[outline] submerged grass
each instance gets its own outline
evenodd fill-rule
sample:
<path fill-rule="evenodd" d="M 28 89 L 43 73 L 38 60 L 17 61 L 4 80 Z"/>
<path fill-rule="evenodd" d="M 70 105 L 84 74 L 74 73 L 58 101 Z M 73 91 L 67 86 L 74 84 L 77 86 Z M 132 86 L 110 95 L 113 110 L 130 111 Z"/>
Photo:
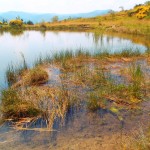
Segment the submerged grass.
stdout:
<path fill-rule="evenodd" d="M 150 129 L 145 130 L 147 131 L 146 134 L 142 126 L 140 124 L 139 129 L 139 130 L 132 133 L 131 134 L 130 136 L 123 136 L 123 138 L 121 142 L 119 143 L 118 148 L 118 149 L 123 150 L 121 149 L 128 150 L 128 149 L 135 150 L 149 150 L 150 148 L 150 133 L 149 135 Z"/>
<path fill-rule="evenodd" d="M 120 84 L 122 83 L 116 84 L 114 80 L 114 79 L 111 78 L 111 73 L 107 72 L 100 68 L 91 68 L 85 71 L 82 72 L 86 73 L 84 75 L 81 71 L 76 78 L 78 79 L 78 82 L 83 82 L 81 83 L 85 86 L 90 88 L 90 91 L 88 95 L 87 103 L 88 109 L 93 110 L 91 111 L 96 110 L 100 108 L 105 109 L 109 109 L 111 112 L 112 108 L 118 107 L 115 109 L 119 109 L 121 104 L 124 108 L 129 109 L 138 108 L 138 105 L 144 96 L 145 93 L 143 89 L 143 74 L 139 66 L 137 66 L 133 68 L 130 68 L 131 73 L 128 74 L 132 80 L 132 82 L 128 81 L 128 84 Z"/>

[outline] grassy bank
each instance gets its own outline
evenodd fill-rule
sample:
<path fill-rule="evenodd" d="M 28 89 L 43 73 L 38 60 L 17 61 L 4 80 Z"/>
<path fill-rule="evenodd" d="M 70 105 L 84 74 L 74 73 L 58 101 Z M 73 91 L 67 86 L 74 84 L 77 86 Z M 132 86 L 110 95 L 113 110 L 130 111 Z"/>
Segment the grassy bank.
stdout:
<path fill-rule="evenodd" d="M 141 35 L 150 35 L 150 19 L 144 19 L 140 20 L 133 16 L 134 17 L 128 17 L 128 16 L 127 12 L 121 12 L 120 13 L 116 13 L 113 17 L 110 15 L 101 16 L 93 18 L 81 19 L 76 19 L 64 21 L 62 21 L 54 23 L 47 23 L 39 24 L 39 28 L 41 28 L 51 30 L 70 30 L 81 31 L 79 30 L 86 31 L 91 31 L 108 32 L 112 31 L 115 32 L 132 34 Z M 38 29 L 38 26 L 37 27 Z"/>
<path fill-rule="evenodd" d="M 77 19 L 65 20 L 57 22 L 50 23 L 46 22 L 38 23 L 40 24 L 30 25 L 24 25 L 20 27 L 12 27 L 8 25 L 5 25 L 1 26 L 0 31 L 4 31 L 25 30 L 39 30 L 44 31 L 48 30 L 61 31 L 85 31 L 104 32 L 112 32 L 123 33 L 139 35 L 145 35 L 149 36 L 150 34 L 150 20 L 149 18 L 139 19 L 135 16 L 129 17 L 128 15 L 128 11 L 121 11 L 123 12 L 114 13 L 113 16 L 110 14 L 104 16 L 100 16 L 93 18 L 85 18 Z"/>

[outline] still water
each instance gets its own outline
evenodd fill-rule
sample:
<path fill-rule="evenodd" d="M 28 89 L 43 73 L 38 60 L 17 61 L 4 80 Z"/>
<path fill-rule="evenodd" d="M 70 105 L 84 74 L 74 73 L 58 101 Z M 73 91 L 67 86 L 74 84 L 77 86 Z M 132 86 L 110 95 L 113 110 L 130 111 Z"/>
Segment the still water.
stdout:
<path fill-rule="evenodd" d="M 75 51 L 81 49 L 88 51 L 91 53 L 93 53 L 107 50 L 111 53 L 120 51 L 131 48 L 134 49 L 138 49 L 143 52 L 147 49 L 146 45 L 142 43 L 138 44 L 133 41 L 132 39 L 128 39 L 123 37 L 111 35 L 101 34 L 102 35 L 92 33 L 80 32 L 53 32 L 49 31 L 45 32 L 35 31 L 27 31 L 19 33 L 8 32 L 4 32 L 0 33 L 0 82 L 1 87 L 6 87 L 4 75 L 7 67 L 11 62 L 15 63 L 19 63 L 21 59 L 21 53 L 23 53 L 28 63 L 30 66 L 33 62 L 39 55 L 48 53 L 52 55 L 57 52 L 62 51 L 68 50 Z"/>

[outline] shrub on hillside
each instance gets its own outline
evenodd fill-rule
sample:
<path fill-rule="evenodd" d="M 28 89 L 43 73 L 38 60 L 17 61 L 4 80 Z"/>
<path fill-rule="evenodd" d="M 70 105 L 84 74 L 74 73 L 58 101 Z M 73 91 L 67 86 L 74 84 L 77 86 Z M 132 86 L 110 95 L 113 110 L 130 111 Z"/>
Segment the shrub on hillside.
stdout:
<path fill-rule="evenodd" d="M 135 16 L 139 19 L 142 19 L 150 16 L 150 1 L 147 1 L 146 3 L 142 5 L 143 4 L 136 5 L 132 10 L 128 11 L 128 16 L 130 17 L 134 15 Z"/>
<path fill-rule="evenodd" d="M 30 25 L 34 25 L 34 23 L 33 22 L 29 20 L 29 21 L 26 22 L 26 24 Z"/>
<path fill-rule="evenodd" d="M 136 8 L 137 14 L 136 13 L 137 18 L 142 19 L 149 15 L 150 11 L 150 6 L 141 6 Z"/>
<path fill-rule="evenodd" d="M 10 26 L 15 27 L 21 27 L 23 25 L 23 21 L 21 20 L 11 20 L 9 23 Z"/>

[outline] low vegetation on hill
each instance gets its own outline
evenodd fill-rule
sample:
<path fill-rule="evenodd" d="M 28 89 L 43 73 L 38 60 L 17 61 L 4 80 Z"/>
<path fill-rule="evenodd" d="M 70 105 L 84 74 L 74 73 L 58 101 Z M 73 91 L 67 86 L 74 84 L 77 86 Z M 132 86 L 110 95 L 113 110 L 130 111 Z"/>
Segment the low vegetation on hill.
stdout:
<path fill-rule="evenodd" d="M 138 19 L 149 18 L 150 18 L 150 1 L 147 1 L 147 3 L 146 1 L 144 5 L 139 4 L 141 5 L 136 5 L 133 9 L 128 11 L 128 15 L 130 16 L 135 15 Z"/>
<path fill-rule="evenodd" d="M 99 16 L 91 18 L 81 18 L 75 19 L 69 18 L 61 21 L 60 22 L 58 17 L 56 15 L 55 18 L 50 22 L 46 22 L 42 21 L 41 23 L 35 24 L 30 20 L 27 22 L 23 22 L 23 21 L 20 17 L 10 21 L 9 23 L 5 20 L 2 21 L 4 22 L 0 22 L 0 29 L 3 30 L 11 30 L 15 28 L 19 28 L 22 30 L 65 30 L 74 31 L 74 30 L 78 31 L 82 30 L 83 31 L 94 31 L 98 32 L 105 31 L 109 31 L 133 34 L 146 35 L 150 35 L 150 1 L 148 1 L 143 4 L 136 5 L 133 9 L 128 10 L 124 10 L 122 6 L 120 12 L 116 12 L 112 10 L 107 15 Z"/>

